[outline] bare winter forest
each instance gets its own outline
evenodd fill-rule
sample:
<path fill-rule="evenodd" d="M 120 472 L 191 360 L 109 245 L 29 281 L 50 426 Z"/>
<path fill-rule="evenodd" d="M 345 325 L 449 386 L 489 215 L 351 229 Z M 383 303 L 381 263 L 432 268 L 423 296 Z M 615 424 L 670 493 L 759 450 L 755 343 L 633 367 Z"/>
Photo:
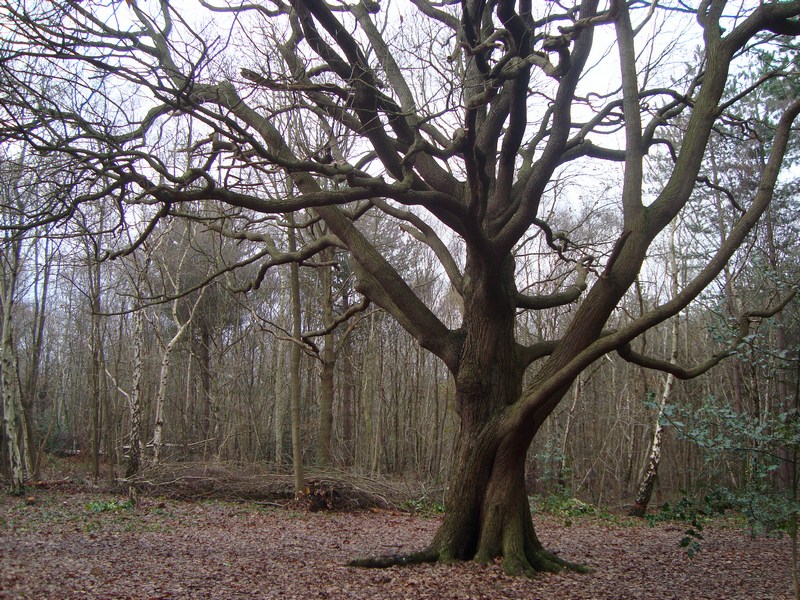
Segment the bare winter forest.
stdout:
<path fill-rule="evenodd" d="M 19 575 L 20 595 L 42 593 L 12 559 L 27 531 L 42 533 L 49 514 L 62 524 L 85 518 L 51 508 L 75 504 L 69 493 L 121 493 L 147 530 L 160 499 L 242 500 L 297 510 L 354 509 L 424 513 L 428 518 L 398 527 L 409 540 L 387 550 L 378 533 L 336 551 L 368 567 L 463 561 L 495 565 L 496 589 L 516 590 L 513 576 L 565 571 L 588 597 L 615 597 L 596 577 L 580 579 L 590 547 L 613 547 L 608 532 L 560 543 L 553 526 L 600 513 L 651 519 L 656 544 L 666 522 L 678 522 L 678 556 L 702 552 L 704 522 L 721 517 L 726 560 L 759 569 L 726 528 L 732 522 L 754 534 L 782 532 L 793 542 L 758 541 L 796 568 L 800 433 L 800 224 L 798 150 L 800 1 L 758 3 L 596 0 L 575 2 L 262 0 L 252 3 L 198 0 L 189 11 L 168 0 L 0 0 L 0 390 L 2 394 L 2 477 L 11 493 L 0 520 L 3 565 Z M 605 553 L 595 567 L 612 581 L 614 559 Z M 279 531 L 294 524 L 260 519 L 260 528 Z M 741 597 L 769 597 L 773 580 Z M 791 595 L 787 567 L 775 594 Z M 550 520 L 533 525 L 531 505 Z M 651 595 L 635 585 L 622 596 Z M 100 586 L 86 593 L 116 595 Z"/>

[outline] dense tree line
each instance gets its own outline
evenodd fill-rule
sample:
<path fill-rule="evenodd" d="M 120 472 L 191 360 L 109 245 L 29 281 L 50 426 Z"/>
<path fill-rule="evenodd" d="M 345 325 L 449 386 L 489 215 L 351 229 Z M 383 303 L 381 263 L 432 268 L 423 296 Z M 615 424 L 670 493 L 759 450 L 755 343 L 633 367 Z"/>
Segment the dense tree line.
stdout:
<path fill-rule="evenodd" d="M 213 254 L 221 251 L 233 263 L 237 249 L 227 239 L 175 220 L 148 239 L 144 260 L 133 255 L 97 264 L 89 246 L 76 236 L 28 236 L 16 277 L 19 282 L 12 330 L 20 380 L 35 390 L 24 412 L 31 431 L 28 461 L 38 465 L 46 453 L 79 455 L 92 462 L 93 436 L 105 478 L 123 475 L 130 446 L 128 398 L 131 392 L 135 336 L 143 335 L 142 437 L 146 462 L 156 459 L 155 429 L 160 396 L 162 460 L 225 460 L 274 464 L 288 470 L 291 451 L 287 366 L 292 345 L 302 345 L 302 448 L 305 462 L 444 483 L 450 466 L 447 453 L 456 431 L 453 382 L 440 362 L 420 348 L 382 311 L 371 306 L 334 328 L 334 396 L 329 460 L 324 457 L 320 432 L 324 343 L 321 335 L 292 342 L 288 294 L 288 268 L 275 269 L 256 292 L 239 293 L 250 280 L 242 274 L 222 282 L 205 281 L 226 260 Z M 645 462 L 655 421 L 653 399 L 658 394 L 663 377 L 612 356 L 599 360 L 579 378 L 529 454 L 529 491 L 554 491 L 563 486 L 596 502 L 620 505 L 630 502 Z M 710 396 L 728 402 L 741 413 L 768 416 L 792 407 L 799 334 L 797 303 L 793 301 L 742 344 L 736 356 L 696 380 L 676 383 L 670 403 L 696 408 Z M 796 286 L 797 262 L 791 205 L 779 204 L 777 211 L 781 265 L 768 270 L 770 245 L 759 239 L 735 269 L 736 277 L 708 293 L 702 304 L 678 317 L 678 363 L 691 363 L 696 356 L 712 356 L 730 336 L 732 314 L 726 293 L 760 306 L 777 292 Z M 710 464 L 696 445 L 669 432 L 657 491 L 663 499 L 710 489 L 717 483 L 737 486 L 747 460 L 725 457 L 731 464 Z M 301 268 L 301 293 L 307 333 L 323 329 L 326 298 L 338 315 L 357 303 L 351 275 L 345 262 L 334 267 Z M 458 302 L 428 253 L 413 246 L 409 237 L 395 236 L 393 252 L 403 256 L 417 292 L 437 304 L 444 318 L 457 319 Z M 669 257 L 666 244 L 617 316 L 623 320 L 659 302 L 666 288 Z M 691 267 L 696 224 L 677 231 L 682 278 Z M 667 358 L 672 325 L 665 324 L 648 334 L 647 344 L 652 352 Z M 101 352 L 98 375 L 93 375 L 93 330 L 99 331 Z M 143 330 L 136 330 L 136 311 L 143 313 Z M 560 329 L 558 313 L 546 326 Z M 765 222 L 760 235 L 776 225 Z M 789 200 L 794 183 L 783 191 Z"/>

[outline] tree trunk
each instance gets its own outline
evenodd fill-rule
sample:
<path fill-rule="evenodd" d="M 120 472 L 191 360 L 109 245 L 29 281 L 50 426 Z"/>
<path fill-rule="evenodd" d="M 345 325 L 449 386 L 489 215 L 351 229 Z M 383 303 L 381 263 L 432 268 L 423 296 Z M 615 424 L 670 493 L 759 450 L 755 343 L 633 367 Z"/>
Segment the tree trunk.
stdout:
<path fill-rule="evenodd" d="M 22 397 L 23 406 L 28 415 L 27 422 L 27 436 L 30 446 L 30 451 L 32 462 L 32 476 L 35 480 L 39 475 L 41 459 L 47 439 L 43 435 L 41 440 L 36 437 L 33 424 L 38 410 L 39 382 L 40 370 L 48 303 L 48 294 L 52 262 L 50 252 L 51 244 L 49 238 L 45 237 L 34 244 L 35 268 L 33 290 L 34 301 L 31 334 L 31 346 L 28 358 L 29 366 Z M 41 240 L 44 244 L 44 260 L 40 265 L 39 252 Z"/>
<path fill-rule="evenodd" d="M 580 398 L 583 393 L 583 387 L 580 375 L 574 384 L 573 399 L 567 414 L 560 444 L 560 455 L 558 458 L 558 463 L 556 477 L 556 481 L 559 487 L 563 489 L 566 488 L 566 472 L 568 469 L 568 463 L 567 459 L 569 438 L 577 405 Z"/>
<path fill-rule="evenodd" d="M 456 374 L 456 406 L 460 419 L 460 429 L 445 503 L 447 508 L 443 521 L 430 546 L 421 552 L 402 557 L 383 557 L 353 561 L 353 565 L 379 567 L 397 563 L 466 560 L 489 563 L 501 557 L 504 570 L 509 574 L 533 576 L 537 571 L 557 571 L 567 568 L 581 569 L 544 550 L 536 535 L 525 489 L 525 461 L 527 450 L 540 423 L 535 428 L 520 428 L 512 417 L 514 404 L 521 398 L 525 365 L 514 337 L 515 307 L 508 292 L 513 285 L 513 265 L 509 258 L 501 269 L 468 257 L 465 280 L 474 288 L 465 290 L 464 342 Z M 557 392 L 563 396 L 567 389 Z"/>
<path fill-rule="evenodd" d="M 283 464 L 284 434 L 285 412 L 284 408 L 285 404 L 284 398 L 285 390 L 285 365 L 284 352 L 283 348 L 278 345 L 273 352 L 273 364 L 275 376 L 273 389 L 274 401 L 273 426 L 274 454 L 275 465 L 279 467 Z"/>
<path fill-rule="evenodd" d="M 656 418 L 653 439 L 647 465 L 639 486 L 636 500 L 629 512 L 630 516 L 643 517 L 647 510 L 652 494 L 660 462 L 662 449 L 663 427 L 661 423 L 661 419 L 675 379 L 672 374 L 667 374 Z"/>
<path fill-rule="evenodd" d="M 181 412 L 181 423 L 182 423 L 184 452 L 188 455 L 189 445 L 194 438 L 193 434 L 195 430 L 195 420 L 194 415 L 196 402 L 195 399 L 194 384 L 195 380 L 194 373 L 194 361 L 195 361 L 193 349 L 194 341 L 194 334 L 190 324 L 189 341 L 189 351 L 187 355 L 185 382 L 185 389 Z"/>
<path fill-rule="evenodd" d="M 333 346 L 334 342 L 334 334 L 326 334 L 324 338 L 324 346 L 321 357 L 322 363 L 320 377 L 320 415 L 318 447 L 318 459 L 321 465 L 329 465 L 332 460 L 332 439 L 333 417 L 334 384 L 335 355 Z"/>
<path fill-rule="evenodd" d="M 457 404 L 461 409 L 461 427 L 445 502 L 447 509 L 443 522 L 429 547 L 423 551 L 405 556 L 378 557 L 352 561 L 355 566 L 377 567 L 417 562 L 472 560 L 488 564 L 501 557 L 506 574 L 533 576 L 538 571 L 558 571 L 568 568 L 582 570 L 579 566 L 567 562 L 544 549 L 535 532 L 525 487 L 525 458 L 530 439 L 521 438 L 518 431 L 506 427 L 503 418 L 504 408 L 518 398 L 522 372 L 516 363 L 496 360 L 494 369 L 474 370 L 457 378 Z M 482 410 L 488 405 L 494 406 L 492 410 Z M 490 351 L 485 356 L 498 356 Z M 476 401 L 480 396 L 484 401 Z"/>
<path fill-rule="evenodd" d="M 128 397 L 129 405 L 129 452 L 128 465 L 126 471 L 126 478 L 130 478 L 136 475 L 140 469 L 142 452 L 141 433 L 142 410 L 141 403 L 141 379 L 143 368 L 143 342 L 144 331 L 142 310 L 138 309 L 134 314 L 133 349 L 133 362 L 131 392 Z M 133 490 L 131 486 L 131 498 L 134 498 Z"/>
<path fill-rule="evenodd" d="M 161 361 L 159 379 L 159 385 L 156 396 L 155 405 L 155 411 L 153 437 L 153 463 L 158 464 L 161 458 L 161 449 L 163 442 L 163 428 L 164 420 L 163 416 L 169 370 L 171 362 L 171 354 L 176 336 L 165 346 Z"/>
<path fill-rule="evenodd" d="M 200 323 L 200 340 L 198 352 L 200 371 L 202 406 L 202 428 L 204 444 L 204 454 L 207 455 L 214 452 L 217 442 L 215 434 L 215 426 L 214 413 L 211 388 L 211 355 L 210 351 L 211 341 L 211 335 L 208 324 Z"/>
<path fill-rule="evenodd" d="M 777 368 L 774 372 L 778 410 L 787 412 L 793 409 L 796 399 L 790 394 L 789 385 L 789 360 L 778 361 Z M 796 494 L 793 484 L 795 477 L 793 473 L 796 465 L 793 459 L 794 449 L 787 446 L 779 451 L 782 459 L 780 465 L 779 476 L 784 489 L 789 490 L 791 494 Z M 765 215 L 767 250 L 769 265 L 773 272 L 779 272 L 778 252 L 775 241 L 773 209 L 769 208 Z M 777 356 L 788 357 L 787 329 L 784 320 L 784 311 L 780 311 L 773 318 L 775 325 L 775 335 L 773 344 Z"/>
<path fill-rule="evenodd" d="M 646 468 L 642 476 L 634 506 L 629 510 L 630 516 L 643 517 L 647 510 L 651 497 L 659 467 L 662 449 L 663 427 L 661 423 L 665 407 L 670 397 L 675 380 L 674 374 L 670 373 L 666 376 L 655 421 L 653 440 Z M 676 225 L 673 221 L 671 228 L 671 235 L 669 244 L 670 256 L 671 284 L 671 293 L 674 297 L 678 292 L 678 269 L 676 248 L 675 243 Z M 670 341 L 670 360 L 673 364 L 677 363 L 679 343 L 679 314 L 672 318 Z"/>
<path fill-rule="evenodd" d="M 318 444 L 318 460 L 321 465 L 329 465 L 332 460 L 332 436 L 334 393 L 334 377 L 336 354 L 334 346 L 335 342 L 335 335 L 331 332 L 324 335 L 324 346 L 321 353 L 319 421 Z M 333 326 L 333 311 L 331 266 L 321 267 L 320 276 L 320 283 L 322 287 L 323 303 L 323 326 L 327 328 Z M 326 252 L 321 256 L 324 261 L 332 260 L 331 252 Z"/>
<path fill-rule="evenodd" d="M 304 473 L 302 456 L 301 419 L 301 375 L 300 371 L 301 361 L 301 350 L 300 343 L 302 332 L 299 273 L 299 265 L 294 261 L 290 266 L 290 290 L 292 313 L 292 329 L 294 340 L 291 350 L 290 361 L 290 404 L 292 421 L 291 426 L 294 489 L 296 496 L 302 495 L 304 491 Z M 291 252 L 296 251 L 296 236 L 293 226 L 293 219 L 290 214 L 289 221 L 289 247 Z"/>
<path fill-rule="evenodd" d="M 352 357 L 350 351 L 350 343 L 349 338 L 344 341 L 343 353 L 345 365 L 344 371 L 341 378 L 342 384 L 342 451 L 341 453 L 343 466 L 349 466 L 353 464 L 354 456 L 353 413 L 354 382 L 352 361 Z"/>
<path fill-rule="evenodd" d="M 101 381 L 102 353 L 101 300 L 100 295 L 101 275 L 99 262 L 90 256 L 89 268 L 91 325 L 91 360 L 89 376 L 89 385 L 91 416 L 91 442 L 90 446 L 92 475 L 97 480 L 100 476 L 101 414 L 102 405 L 101 400 Z"/>
<path fill-rule="evenodd" d="M 2 330 L 2 341 L 0 345 L 0 382 L 2 391 L 3 409 L 3 432 L 5 437 L 9 462 L 10 492 L 15 495 L 23 492 L 26 475 L 24 453 L 25 448 L 20 439 L 21 435 L 18 392 L 19 394 L 18 375 L 14 354 L 10 329 L 9 306 L 4 303 Z"/>
<path fill-rule="evenodd" d="M 155 403 L 155 418 L 153 438 L 153 462 L 157 464 L 160 460 L 161 451 L 163 442 L 164 406 L 166 400 L 169 372 L 171 365 L 172 354 L 177 344 L 182 338 L 192 321 L 195 310 L 199 304 L 204 292 L 204 287 L 192 308 L 189 317 L 184 323 L 180 323 L 177 314 L 177 301 L 173 301 L 173 321 L 177 327 L 176 332 L 164 347 L 160 365 L 159 382 Z"/>
<path fill-rule="evenodd" d="M 446 498 L 447 513 L 430 549 L 438 553 L 437 559 L 471 559 L 486 564 L 502 557 L 505 573 L 517 575 L 532 575 L 537 571 L 558 571 L 567 567 L 578 568 L 545 551 L 535 533 L 529 504 L 525 491 L 525 457 L 533 436 L 505 426 L 504 417 L 505 408 L 517 401 L 521 392 L 522 368 L 510 357 L 500 358 L 501 353 L 486 352 L 483 357 L 495 355 L 494 368 L 471 372 L 457 378 L 456 402 L 462 408 L 461 427 L 454 465 Z M 486 404 L 494 405 L 491 411 L 483 411 Z M 476 401 L 480 393 L 484 401 Z"/>

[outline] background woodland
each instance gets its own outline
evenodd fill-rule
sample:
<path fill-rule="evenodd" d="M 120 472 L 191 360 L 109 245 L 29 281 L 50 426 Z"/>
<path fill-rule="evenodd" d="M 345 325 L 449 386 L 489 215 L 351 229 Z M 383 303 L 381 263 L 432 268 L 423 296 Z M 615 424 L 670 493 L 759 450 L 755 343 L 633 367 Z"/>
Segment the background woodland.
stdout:
<path fill-rule="evenodd" d="M 109 259 L 100 253 L 115 233 L 102 233 L 105 215 L 83 206 L 82 215 L 67 229 L 56 227 L 15 238 L 6 236 L 3 254 L 4 328 L 22 405 L 20 430 L 29 476 L 34 477 L 50 454 L 81 456 L 95 478 L 123 476 L 129 457 L 132 395 L 138 396 L 145 461 L 231 461 L 291 471 L 291 389 L 299 391 L 298 425 L 303 463 L 440 485 L 447 481 L 450 451 L 457 426 L 448 371 L 381 310 L 364 304 L 355 290 L 346 255 L 330 253 L 327 260 L 304 264 L 298 271 L 301 337 L 293 335 L 292 273 L 288 266 L 270 268 L 258 290 L 243 291 L 257 275 L 252 265 L 233 270 L 255 251 L 245 243 L 229 239 L 200 222 L 172 219 L 154 230 L 138 252 Z M 765 482 L 755 464 L 766 455 L 769 471 L 792 461 L 780 439 L 779 424 L 797 405 L 799 318 L 797 300 L 790 300 L 782 312 L 761 321 L 740 342 L 736 354 L 695 380 L 667 383 L 668 376 L 632 365 L 608 354 L 582 374 L 529 452 L 529 492 L 566 490 L 594 503 L 621 505 L 631 502 L 648 461 L 657 422 L 666 424 L 656 494 L 662 500 L 705 493 L 720 485 L 737 490 Z M 737 315 L 762 309 L 798 285 L 796 182 L 788 181 L 759 231 L 700 302 L 637 342 L 654 354 L 688 365 L 718 353 L 737 333 Z M 724 237 L 733 209 L 719 190 L 688 221 L 677 224 L 615 317 L 621 322 L 639 314 L 691 274 L 695 257 L 704 253 L 705 238 Z M 371 232 L 424 299 L 450 322 L 458 317 L 458 302 L 429 252 L 389 220 L 373 219 Z M 57 186 L 36 181 L 37 163 L 3 162 L 3 204 L 24 203 L 28 195 L 57 193 Z M 557 219 L 566 231 L 579 222 L 601 240 L 613 215 L 600 201 L 583 201 Z M 746 160 L 719 138 L 720 170 L 715 176 L 733 186 L 747 186 Z M 568 306 L 542 315 L 533 330 L 556 335 Z M 527 270 L 548 273 L 534 242 L 519 251 Z M 297 236 L 325 235 L 318 223 L 296 229 Z M 296 377 L 290 368 L 292 350 L 301 349 Z M 286 223 L 274 222 L 275 236 L 286 235 Z"/>

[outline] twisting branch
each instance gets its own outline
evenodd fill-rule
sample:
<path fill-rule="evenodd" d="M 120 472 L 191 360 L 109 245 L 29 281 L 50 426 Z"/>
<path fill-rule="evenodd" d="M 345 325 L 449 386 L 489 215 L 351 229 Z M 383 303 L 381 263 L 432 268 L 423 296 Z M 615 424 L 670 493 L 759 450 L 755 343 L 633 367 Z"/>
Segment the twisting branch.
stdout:
<path fill-rule="evenodd" d="M 588 273 L 588 268 L 591 263 L 591 257 L 585 257 L 577 262 L 575 270 L 577 274 L 575 282 L 565 290 L 553 294 L 545 295 L 530 296 L 520 293 L 516 294 L 516 303 L 519 308 L 535 310 L 540 310 L 562 306 L 575 302 L 587 288 L 586 280 Z"/>
<path fill-rule="evenodd" d="M 738 331 L 727 348 L 719 351 L 702 363 L 694 367 L 686 368 L 672 362 L 644 355 L 633 350 L 629 342 L 617 350 L 620 357 L 629 362 L 645 368 L 656 370 L 671 374 L 681 380 L 691 379 L 703 374 L 718 364 L 724 359 L 735 354 L 750 334 L 751 323 L 756 320 L 772 317 L 781 312 L 796 295 L 798 289 L 794 289 L 788 294 L 774 307 L 770 309 L 744 312 L 737 320 Z"/>
<path fill-rule="evenodd" d="M 370 300 L 364 296 L 360 302 L 347 308 L 345 312 L 339 315 L 327 326 L 321 329 L 304 332 L 301 338 L 304 343 L 316 349 L 316 344 L 309 338 L 320 337 L 333 332 L 339 325 L 348 321 L 354 316 L 365 311 L 370 305 Z"/>
<path fill-rule="evenodd" d="M 697 182 L 703 184 L 709 188 L 724 195 L 735 210 L 740 213 L 744 213 L 745 209 L 737 202 L 732 192 L 727 188 L 711 181 L 708 176 L 702 176 L 697 178 Z"/>
<path fill-rule="evenodd" d="M 372 199 L 372 203 L 382 211 L 396 218 L 406 221 L 411 225 L 401 224 L 401 229 L 425 244 L 432 249 L 441 263 L 452 285 L 458 293 L 462 293 L 463 277 L 456 262 L 444 243 L 431 226 L 424 222 L 421 218 L 409 211 L 399 209 L 390 205 L 382 199 Z"/>

